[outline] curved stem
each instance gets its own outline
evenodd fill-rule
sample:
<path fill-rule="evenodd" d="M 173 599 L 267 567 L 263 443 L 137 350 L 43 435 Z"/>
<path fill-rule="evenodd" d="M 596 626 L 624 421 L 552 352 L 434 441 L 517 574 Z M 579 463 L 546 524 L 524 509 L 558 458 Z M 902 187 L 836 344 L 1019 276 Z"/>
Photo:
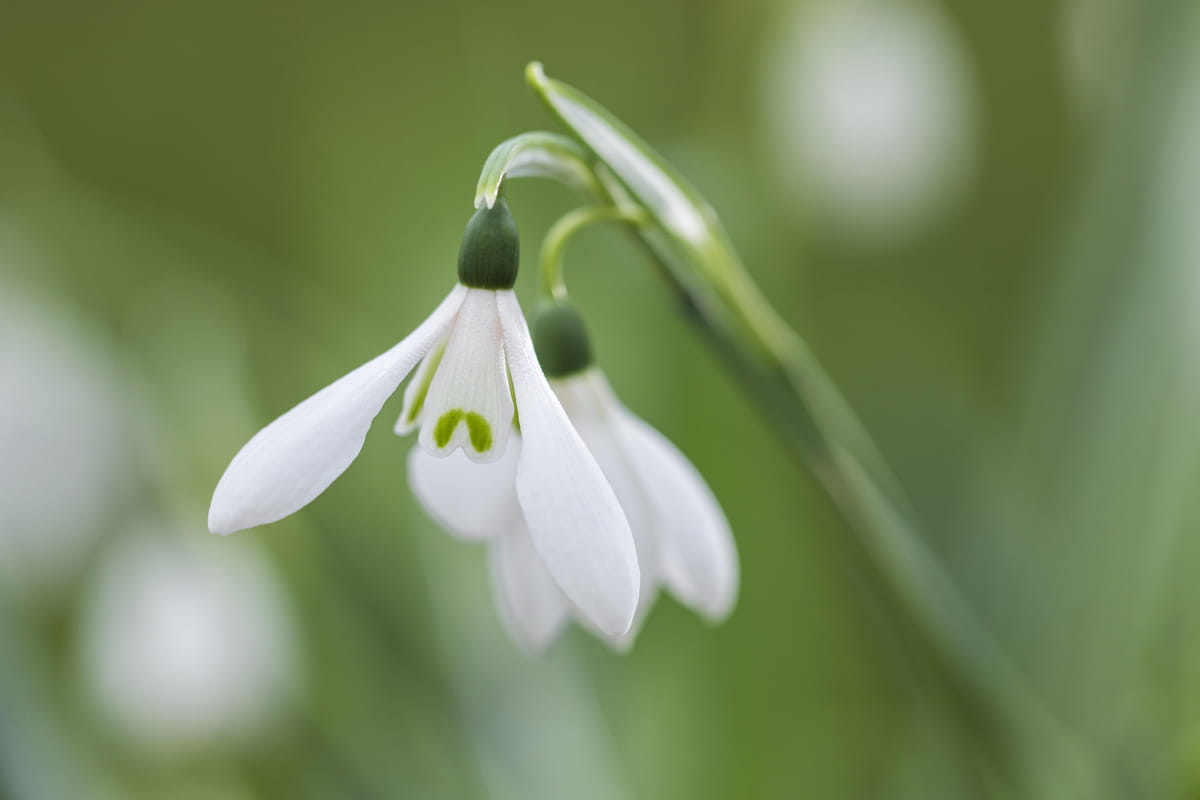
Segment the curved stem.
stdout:
<path fill-rule="evenodd" d="M 564 300 L 567 293 L 562 273 L 566 245 L 575 234 L 587 227 L 603 222 L 622 222 L 637 226 L 645 223 L 648 218 L 642 209 L 600 205 L 578 208 L 560 218 L 548 231 L 543 241 L 540 260 L 540 288 L 543 295 L 558 300 Z"/>

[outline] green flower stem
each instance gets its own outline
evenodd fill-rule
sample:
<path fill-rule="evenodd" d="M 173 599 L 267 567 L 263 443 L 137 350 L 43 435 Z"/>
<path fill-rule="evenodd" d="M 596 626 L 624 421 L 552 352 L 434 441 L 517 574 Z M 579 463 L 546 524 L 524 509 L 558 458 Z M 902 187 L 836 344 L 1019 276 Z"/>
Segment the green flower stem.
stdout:
<path fill-rule="evenodd" d="M 814 474 L 857 537 L 858 550 L 911 654 L 915 655 L 943 707 L 953 712 L 958 728 L 969 733 L 993 796 L 1036 798 L 1105 797 L 1103 773 L 1080 743 L 1049 711 L 927 546 L 905 492 L 856 415 L 803 341 L 772 308 L 750 278 L 710 204 L 625 124 L 577 89 L 548 78 L 536 62 L 525 71 L 532 89 L 584 148 L 584 155 L 560 146 L 552 156 L 592 166 L 595 181 L 572 181 L 617 216 L 630 206 L 642 209 L 647 217 L 634 232 L 720 354 L 768 416 L 783 442 Z M 561 284 L 560 266 L 543 267 L 543 285 L 553 295 Z M 501 183 L 494 153 L 479 185 Z M 566 232 L 585 223 L 568 217 L 562 223 Z M 562 173 L 559 166 L 540 174 Z"/>
<path fill-rule="evenodd" d="M 575 234 L 587 227 L 603 222 L 621 222 L 636 227 L 649 221 L 648 214 L 636 207 L 620 207 L 608 205 L 596 205 L 579 208 L 563 216 L 548 231 L 543 241 L 540 260 L 540 288 L 543 296 L 557 300 L 565 300 L 567 293 L 562 274 L 566 245 Z"/>

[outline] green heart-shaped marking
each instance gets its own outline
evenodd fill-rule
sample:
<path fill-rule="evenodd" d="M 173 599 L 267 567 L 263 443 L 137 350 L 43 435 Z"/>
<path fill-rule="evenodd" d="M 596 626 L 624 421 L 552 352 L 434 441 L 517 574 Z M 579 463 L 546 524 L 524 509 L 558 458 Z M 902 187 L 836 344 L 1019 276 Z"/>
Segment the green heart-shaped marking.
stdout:
<path fill-rule="evenodd" d="M 436 445 L 440 448 L 444 448 L 449 442 L 460 422 L 466 422 L 470 442 L 474 450 L 479 453 L 485 453 L 491 449 L 493 442 L 493 437 L 490 425 L 483 416 L 475 412 L 468 412 L 461 409 L 451 409 L 443 414 L 438 420 L 433 431 L 433 438 Z"/>

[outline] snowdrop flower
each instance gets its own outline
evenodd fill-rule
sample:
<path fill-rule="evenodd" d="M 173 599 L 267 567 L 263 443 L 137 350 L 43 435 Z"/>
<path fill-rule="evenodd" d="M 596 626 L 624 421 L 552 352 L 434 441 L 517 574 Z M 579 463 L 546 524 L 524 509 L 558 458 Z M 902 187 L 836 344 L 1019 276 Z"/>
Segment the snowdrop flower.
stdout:
<path fill-rule="evenodd" d="M 573 616 L 622 651 L 630 646 L 661 585 L 713 623 L 727 617 L 735 601 L 738 584 L 738 559 L 727 520 L 708 486 L 688 459 L 664 437 L 625 408 L 614 395 L 602 373 L 592 363 L 590 348 L 579 315 L 566 305 L 556 304 L 540 313 L 536 330 L 537 351 L 555 392 L 571 422 L 596 459 L 617 496 L 631 525 L 641 572 L 640 599 L 633 627 L 615 635 L 595 628 L 586 615 L 580 615 L 530 535 L 532 522 L 523 514 L 514 485 L 519 458 L 510 453 L 497 464 L 481 466 L 461 456 L 433 459 L 422 448 L 414 448 L 409 458 L 409 477 L 415 494 L 430 515 L 452 534 L 468 540 L 486 540 L 489 544 L 492 581 L 499 613 L 515 641 L 535 653 L 549 645 Z M 510 450 L 530 446 L 523 416 L 521 436 L 510 443 Z M 460 501 L 463 486 L 477 502 L 467 505 Z"/>
<path fill-rule="evenodd" d="M 558 586 L 590 623 L 610 636 L 628 631 L 636 611 L 640 578 L 635 547 L 626 516 L 596 462 L 572 426 L 541 371 L 525 319 L 513 290 L 518 268 L 518 231 L 502 198 L 493 207 L 481 206 L 468 224 L 459 255 L 458 284 L 432 314 L 399 344 L 307 399 L 256 434 L 235 457 L 216 487 L 209 515 L 210 530 L 222 534 L 277 520 L 305 507 L 350 465 L 361 449 L 368 429 L 386 401 L 420 361 L 406 394 L 398 431 L 418 430 L 421 450 L 442 460 L 457 454 L 478 465 L 515 457 L 515 488 L 532 543 Z M 447 488 L 455 503 L 484 514 L 484 502 L 465 485 Z M 518 459 L 512 449 L 515 412 L 524 436 Z"/>

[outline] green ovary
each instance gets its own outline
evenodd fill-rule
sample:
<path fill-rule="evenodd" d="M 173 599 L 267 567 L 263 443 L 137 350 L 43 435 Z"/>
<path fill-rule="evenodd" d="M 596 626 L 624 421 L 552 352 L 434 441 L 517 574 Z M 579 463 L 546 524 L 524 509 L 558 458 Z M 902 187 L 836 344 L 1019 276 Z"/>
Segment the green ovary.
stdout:
<path fill-rule="evenodd" d="M 475 412 L 466 412 L 461 409 L 453 409 L 446 412 L 438 419 L 433 432 L 433 438 L 435 443 L 439 448 L 443 448 L 448 444 L 460 422 L 466 422 L 471 445 L 476 452 L 483 453 L 487 452 L 492 448 L 493 438 L 490 424 L 483 416 Z"/>

